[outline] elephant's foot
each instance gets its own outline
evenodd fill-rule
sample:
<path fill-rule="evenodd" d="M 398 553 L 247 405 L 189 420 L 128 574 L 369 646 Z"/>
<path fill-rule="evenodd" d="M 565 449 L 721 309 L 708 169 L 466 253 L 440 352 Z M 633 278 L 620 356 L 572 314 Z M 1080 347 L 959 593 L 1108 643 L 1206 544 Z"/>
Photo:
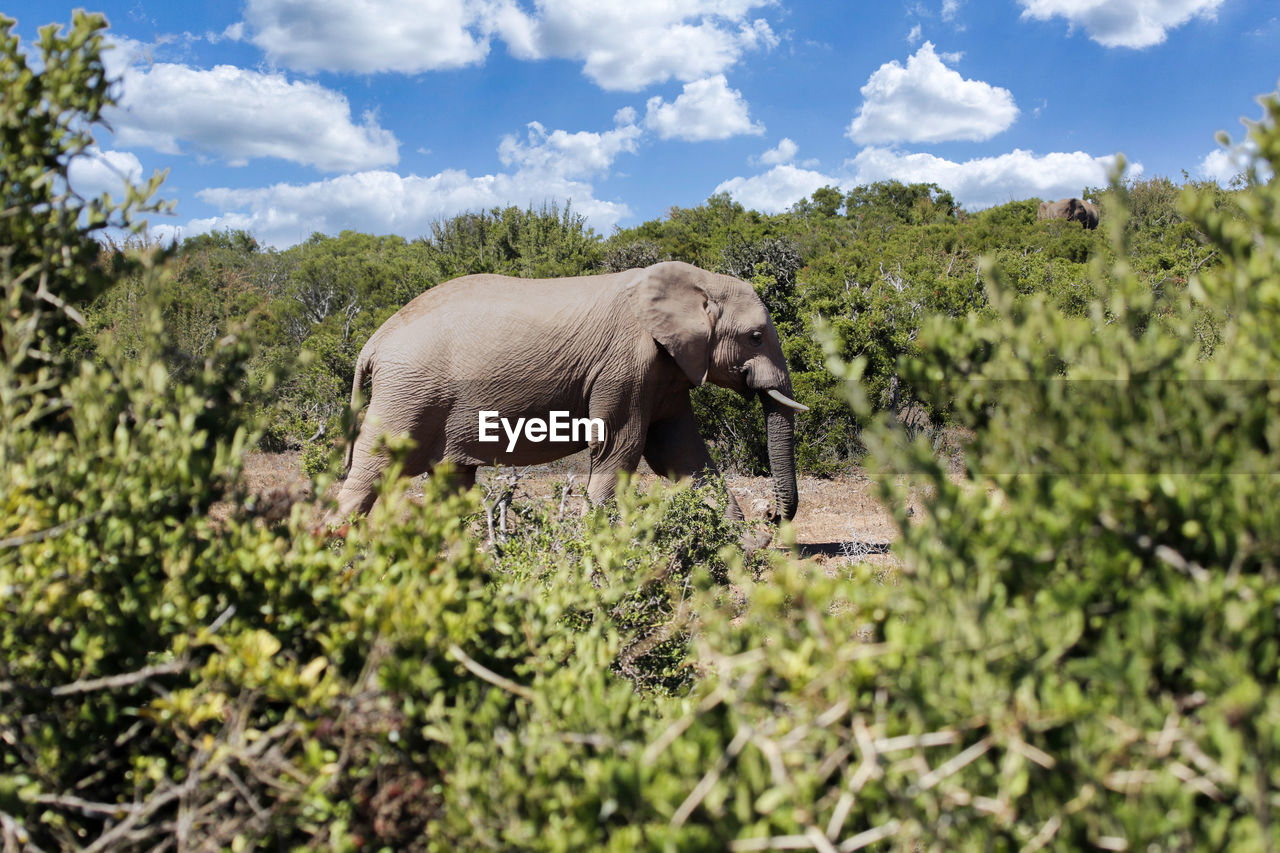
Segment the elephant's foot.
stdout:
<path fill-rule="evenodd" d="M 769 546 L 773 540 L 774 532 L 772 528 L 762 530 L 758 528 L 744 533 L 741 542 L 744 554 L 749 557 L 756 551 Z"/>
<path fill-rule="evenodd" d="M 323 519 L 309 527 L 309 533 L 314 538 L 326 542 L 341 539 L 345 540 L 350 532 L 350 524 L 336 520 Z"/>

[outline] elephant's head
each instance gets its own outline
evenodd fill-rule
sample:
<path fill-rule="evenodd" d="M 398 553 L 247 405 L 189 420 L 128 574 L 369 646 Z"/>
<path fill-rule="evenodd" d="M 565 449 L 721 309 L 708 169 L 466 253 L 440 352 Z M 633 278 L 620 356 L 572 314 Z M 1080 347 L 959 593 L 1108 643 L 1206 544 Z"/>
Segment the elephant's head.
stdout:
<path fill-rule="evenodd" d="M 1097 207 L 1091 203 L 1078 198 L 1070 199 L 1071 207 L 1068 218 L 1079 222 L 1087 229 L 1093 229 L 1097 227 L 1099 219 Z"/>
<path fill-rule="evenodd" d="M 792 387 L 779 337 L 764 304 L 750 284 L 729 276 L 710 273 L 685 263 L 663 262 L 639 271 L 630 288 L 634 310 L 644 329 L 669 353 L 695 387 L 706 381 L 734 390 L 746 397 L 758 396 L 764 408 L 771 472 L 775 487 L 775 518 L 793 519 L 798 503 L 794 455 L 794 413 L 808 409 L 791 399 Z"/>

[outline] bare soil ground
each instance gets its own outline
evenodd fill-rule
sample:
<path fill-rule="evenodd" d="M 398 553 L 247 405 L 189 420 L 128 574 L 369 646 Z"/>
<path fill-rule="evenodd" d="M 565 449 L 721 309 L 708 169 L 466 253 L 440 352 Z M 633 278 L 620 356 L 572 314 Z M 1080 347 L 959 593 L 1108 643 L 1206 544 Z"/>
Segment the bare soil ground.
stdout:
<path fill-rule="evenodd" d="M 800 477 L 799 484 L 800 506 L 795 520 L 796 549 L 801 557 L 810 559 L 832 573 L 855 560 L 895 568 L 898 562 L 890 549 L 899 534 L 875 493 L 875 484 L 859 471 L 847 475 L 830 479 Z M 581 491 L 586 482 L 587 462 L 584 453 L 548 465 L 534 466 L 513 473 L 513 469 L 481 468 L 478 481 L 482 488 L 495 488 L 497 478 L 509 479 L 517 472 L 519 494 L 522 498 L 551 499 L 557 485 L 569 483 L 574 494 L 569 503 L 570 508 L 586 503 Z M 298 452 L 273 453 L 255 452 L 248 455 L 244 468 L 248 492 L 262 501 L 307 499 L 307 479 L 303 474 Z M 749 519 L 762 519 L 771 505 L 772 484 L 769 478 L 731 475 L 725 479 Z M 640 484 L 645 488 L 658 478 L 644 466 L 639 473 Z"/>

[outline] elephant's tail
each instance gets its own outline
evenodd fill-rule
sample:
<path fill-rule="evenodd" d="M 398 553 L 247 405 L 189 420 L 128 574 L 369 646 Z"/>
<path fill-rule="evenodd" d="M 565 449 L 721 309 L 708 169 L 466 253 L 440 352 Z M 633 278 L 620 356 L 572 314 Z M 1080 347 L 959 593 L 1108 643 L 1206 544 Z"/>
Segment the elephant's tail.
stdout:
<path fill-rule="evenodd" d="M 351 416 L 353 421 L 345 453 L 344 470 L 349 472 L 352 465 L 356 442 L 355 420 L 358 416 L 362 401 L 362 389 L 372 368 L 372 353 L 370 348 L 366 347 L 361 350 L 356 363 L 350 399 L 350 406 Z"/>

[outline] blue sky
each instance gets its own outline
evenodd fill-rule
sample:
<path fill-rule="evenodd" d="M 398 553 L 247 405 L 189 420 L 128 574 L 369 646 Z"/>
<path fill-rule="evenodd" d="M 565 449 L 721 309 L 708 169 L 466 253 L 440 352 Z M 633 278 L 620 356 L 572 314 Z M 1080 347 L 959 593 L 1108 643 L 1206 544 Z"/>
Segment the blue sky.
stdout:
<path fill-rule="evenodd" d="M 242 3 L 189 4 L 163 0 L 123 0 L 90 7 L 107 15 L 115 47 L 110 56 L 122 106 L 109 117 L 115 133 L 100 133 L 97 159 L 78 164 L 71 180 L 85 194 L 111 187 L 116 175 L 171 170 L 161 195 L 176 201 L 176 216 L 153 220 L 152 232 L 187 236 L 211 229 L 246 228 L 265 243 L 286 247 L 320 230 L 423 235 L 438 218 L 499 205 L 570 201 L 604 235 L 726 190 L 747 206 L 774 213 L 823 185 L 850 186 L 888 178 L 939 183 L 971 210 L 1020 198 L 1059 198 L 1104 183 L 1115 153 L 1124 153 L 1133 175 L 1230 179 L 1240 161 L 1213 140 L 1219 129 L 1241 139 L 1240 119 L 1260 116 L 1255 97 L 1275 90 L 1280 76 L 1280 5 L 1271 0 L 914 0 L 871 2 L 796 0 L 246 0 Z M 77 3 L 24 0 L 6 8 L 26 43 L 41 24 L 68 21 Z"/>

